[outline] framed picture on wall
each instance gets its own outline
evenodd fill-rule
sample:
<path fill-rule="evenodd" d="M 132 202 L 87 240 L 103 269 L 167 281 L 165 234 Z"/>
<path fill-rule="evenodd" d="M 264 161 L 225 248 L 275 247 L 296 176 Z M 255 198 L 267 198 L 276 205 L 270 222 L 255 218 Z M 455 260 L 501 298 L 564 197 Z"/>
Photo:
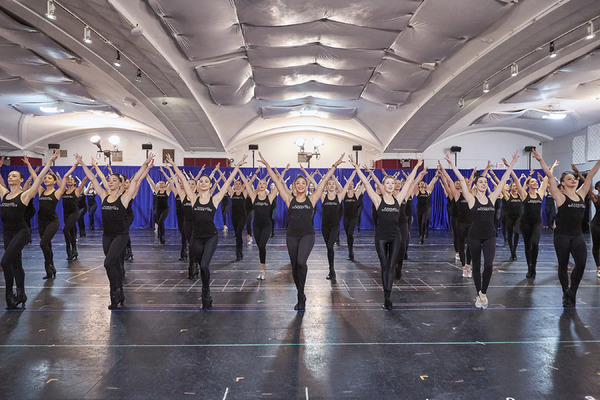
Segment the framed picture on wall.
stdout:
<path fill-rule="evenodd" d="M 165 163 L 166 163 L 166 158 L 167 154 L 170 155 L 173 160 L 175 160 L 174 151 L 174 149 L 163 149 L 162 154 L 162 162 Z"/>

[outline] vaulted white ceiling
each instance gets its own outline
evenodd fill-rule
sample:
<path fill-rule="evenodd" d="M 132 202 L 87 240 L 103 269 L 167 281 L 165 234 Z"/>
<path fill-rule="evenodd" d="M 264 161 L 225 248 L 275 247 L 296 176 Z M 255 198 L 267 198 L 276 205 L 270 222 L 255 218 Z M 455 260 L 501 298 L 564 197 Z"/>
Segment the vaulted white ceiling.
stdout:
<path fill-rule="evenodd" d="M 417 0 L 330 0 L 308 1 L 286 0 L 58 0 L 50 4 L 57 19 L 47 19 L 48 1 L 1 0 L 0 9 L 0 150 L 22 149 L 40 151 L 49 144 L 99 130 L 119 130 L 142 133 L 179 144 L 185 150 L 227 151 L 265 136 L 302 129 L 313 129 L 385 152 L 422 151 L 441 137 L 478 129 L 515 132 L 549 138 L 571 133 L 600 121 L 600 74 L 599 37 L 585 38 L 594 23 L 600 28 L 600 2 L 596 0 L 465 0 L 455 1 Z M 560 110 L 568 116 L 560 121 L 547 118 Z M 83 41 L 85 26 L 89 27 L 90 44 Z M 550 58 L 551 41 L 556 57 Z M 113 65 L 118 55 L 121 66 Z M 483 93 L 484 81 L 490 92 Z"/>

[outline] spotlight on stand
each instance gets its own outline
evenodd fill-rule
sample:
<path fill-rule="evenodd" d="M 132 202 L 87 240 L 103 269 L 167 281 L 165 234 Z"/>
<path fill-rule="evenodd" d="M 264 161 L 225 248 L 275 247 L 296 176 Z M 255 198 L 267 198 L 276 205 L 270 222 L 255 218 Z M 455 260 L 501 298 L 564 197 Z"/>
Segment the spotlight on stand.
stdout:
<path fill-rule="evenodd" d="M 48 149 L 52 151 L 53 152 L 60 149 L 60 144 L 50 143 L 48 145 Z M 54 160 L 52 165 L 55 166 L 55 162 Z"/>
<path fill-rule="evenodd" d="M 457 146 L 451 146 L 450 150 L 455 156 L 455 165 L 457 165 L 457 153 L 461 152 L 462 148 L 463 147 Z"/>
<path fill-rule="evenodd" d="M 528 169 L 531 169 L 531 165 L 532 151 L 536 149 L 536 146 L 525 146 L 524 151 L 526 153 L 528 153 Z"/>
<path fill-rule="evenodd" d="M 359 163 L 358 156 L 359 156 L 358 152 L 361 151 L 362 151 L 362 145 L 353 145 L 352 150 L 355 151 L 355 161 L 358 165 Z"/>
<path fill-rule="evenodd" d="M 256 144 L 249 144 L 249 150 L 253 151 L 252 152 L 252 168 L 256 167 L 255 166 L 255 150 L 256 152 L 259 148 L 260 147 Z"/>
<path fill-rule="evenodd" d="M 152 143 L 148 142 L 149 143 L 142 144 L 142 150 L 146 150 L 146 157 L 147 159 L 149 155 L 149 151 L 153 149 Z"/>

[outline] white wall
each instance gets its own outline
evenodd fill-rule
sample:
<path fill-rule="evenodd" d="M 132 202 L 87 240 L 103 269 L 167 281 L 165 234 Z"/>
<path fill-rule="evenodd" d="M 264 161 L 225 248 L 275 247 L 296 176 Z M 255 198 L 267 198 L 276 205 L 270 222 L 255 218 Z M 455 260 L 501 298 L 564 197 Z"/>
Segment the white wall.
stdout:
<path fill-rule="evenodd" d="M 570 171 L 573 158 L 572 142 L 574 137 L 583 135 L 587 137 L 587 128 L 586 128 L 576 133 L 555 138 L 554 141 L 544 143 L 544 150 L 543 157 L 548 166 L 556 160 L 558 160 L 560 164 L 557 168 L 557 175 L 560 175 L 564 171 Z M 585 162 L 576 164 L 578 169 L 583 172 L 590 170 L 597 160 L 587 160 L 587 141 L 586 139 L 586 147 L 584 155 Z M 597 180 L 598 176 L 594 179 Z"/>
<path fill-rule="evenodd" d="M 510 133 L 504 133 L 489 131 L 481 131 L 452 137 L 448 139 L 444 139 L 433 144 L 423 153 L 426 165 L 431 168 L 437 165 L 437 160 L 443 160 L 445 156 L 445 150 L 453 146 L 459 146 L 463 149 L 458 153 L 457 160 L 458 167 L 468 169 L 475 167 L 484 168 L 489 160 L 496 166 L 503 161 L 500 158 L 505 157 L 509 162 L 512 158 L 512 154 L 517 150 L 520 157 L 514 169 L 524 169 L 528 168 L 528 164 L 529 154 L 524 152 L 525 146 L 536 146 L 541 155 L 546 148 L 536 139 L 522 135 Z M 537 163 L 532 157 L 531 166 L 537 168 Z"/>

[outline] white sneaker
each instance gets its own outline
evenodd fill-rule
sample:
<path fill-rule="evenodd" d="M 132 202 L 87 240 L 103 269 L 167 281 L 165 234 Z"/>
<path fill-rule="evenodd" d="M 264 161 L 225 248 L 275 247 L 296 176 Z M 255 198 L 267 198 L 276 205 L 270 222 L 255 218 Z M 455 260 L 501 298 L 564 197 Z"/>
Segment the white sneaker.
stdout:
<path fill-rule="evenodd" d="M 252 243 L 252 236 L 248 236 L 247 243 L 249 245 L 253 244 Z"/>
<path fill-rule="evenodd" d="M 266 274 L 266 270 L 261 270 L 257 278 L 257 280 L 265 280 Z"/>
<path fill-rule="evenodd" d="M 467 276 L 468 278 L 472 278 L 472 270 L 470 265 L 466 265 L 467 272 Z"/>
<path fill-rule="evenodd" d="M 468 267 L 464 266 L 462 268 L 462 277 L 468 277 L 467 268 Z"/>
<path fill-rule="evenodd" d="M 481 308 L 483 309 L 487 309 L 488 307 L 488 299 L 486 295 L 487 294 L 483 294 L 480 292 L 478 297 L 480 298 Z"/>
<path fill-rule="evenodd" d="M 224 225 L 223 230 L 223 231 L 227 232 L 225 231 L 228 231 L 228 229 L 227 225 Z"/>
<path fill-rule="evenodd" d="M 455 261 L 460 261 L 460 256 L 457 252 L 455 255 Z"/>
<path fill-rule="evenodd" d="M 482 308 L 482 305 L 480 296 L 478 295 L 475 299 L 475 307 L 478 308 Z"/>

